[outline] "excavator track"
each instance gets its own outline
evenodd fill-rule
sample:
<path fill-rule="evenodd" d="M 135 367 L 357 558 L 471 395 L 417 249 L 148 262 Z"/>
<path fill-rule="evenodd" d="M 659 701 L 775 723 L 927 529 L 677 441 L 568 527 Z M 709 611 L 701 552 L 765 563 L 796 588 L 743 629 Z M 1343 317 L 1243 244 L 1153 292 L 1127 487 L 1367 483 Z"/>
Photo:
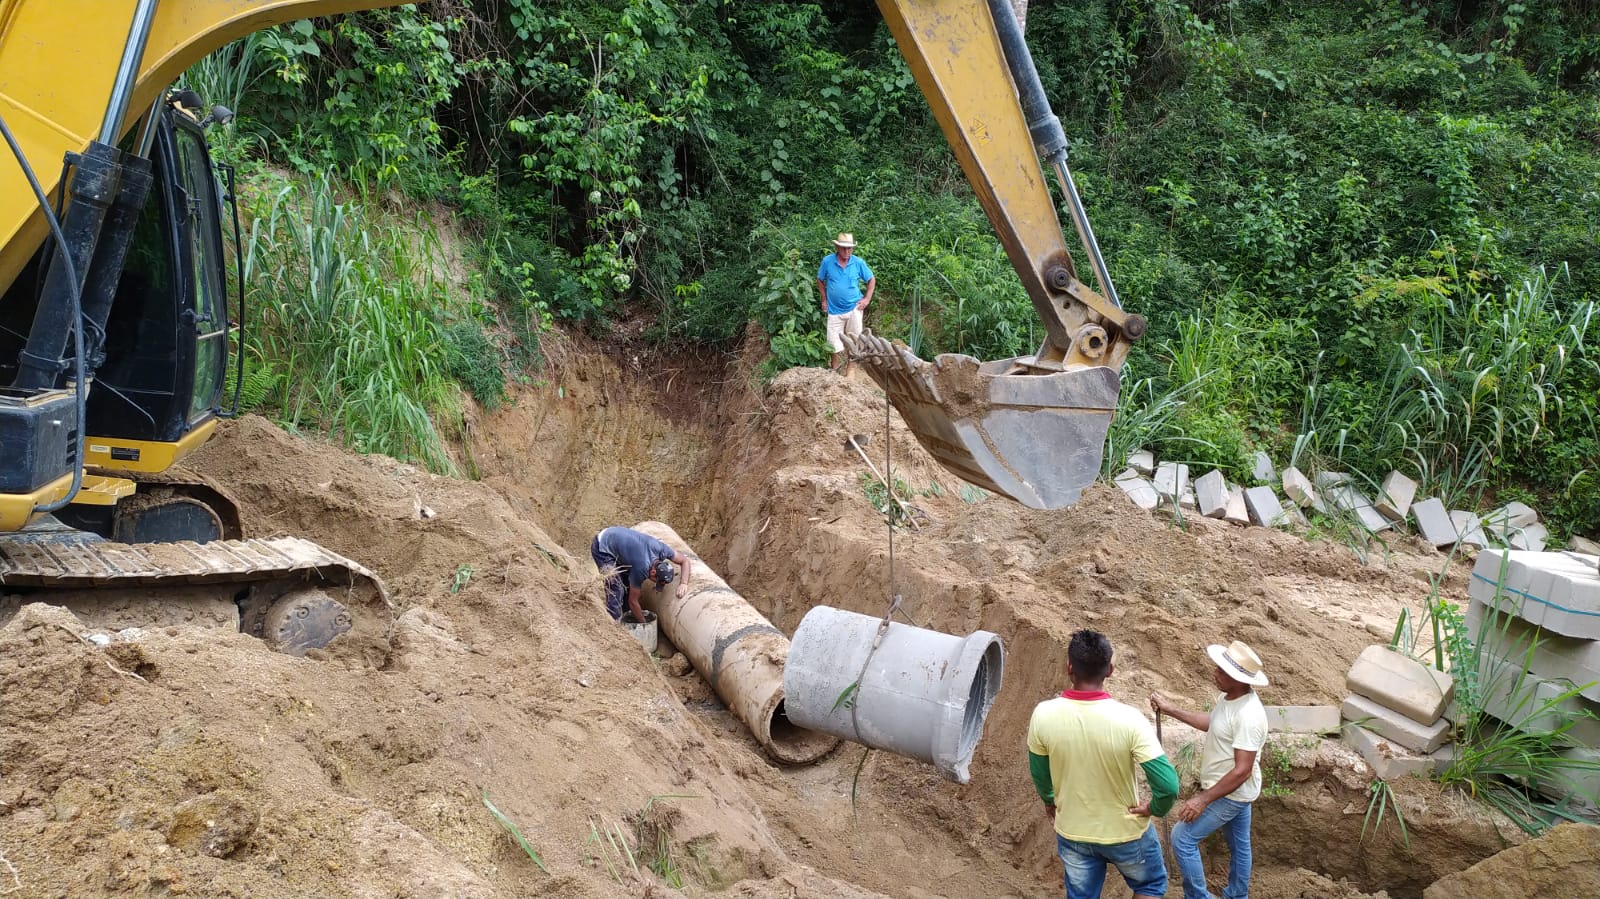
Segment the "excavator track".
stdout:
<path fill-rule="evenodd" d="M 321 648 L 341 657 L 356 654 L 379 666 L 386 659 L 394 609 L 386 587 L 369 569 L 313 543 L 296 537 L 167 543 L 123 544 L 64 528 L 0 535 L 0 619 L 8 616 L 25 602 L 39 601 L 68 606 L 91 627 L 113 628 L 195 624 L 234 628 L 262 639 L 275 650 L 298 656 Z"/>

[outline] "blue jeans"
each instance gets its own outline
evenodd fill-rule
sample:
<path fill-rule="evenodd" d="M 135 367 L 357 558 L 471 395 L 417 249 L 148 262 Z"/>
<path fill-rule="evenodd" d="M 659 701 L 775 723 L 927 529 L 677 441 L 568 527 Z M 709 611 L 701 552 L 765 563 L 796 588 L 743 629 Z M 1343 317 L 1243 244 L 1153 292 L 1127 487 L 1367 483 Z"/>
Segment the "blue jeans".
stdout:
<path fill-rule="evenodd" d="M 1156 897 L 1165 896 L 1168 878 L 1160 844 L 1153 827 L 1148 827 L 1141 837 L 1124 843 L 1104 845 L 1068 840 L 1058 834 L 1058 853 L 1064 865 L 1065 890 L 1067 899 L 1097 899 L 1101 894 L 1108 862 L 1116 867 L 1135 896 Z"/>
<path fill-rule="evenodd" d="M 1247 899 L 1252 865 L 1250 838 L 1251 804 L 1225 798 L 1212 801 L 1194 822 L 1176 824 L 1171 833 L 1172 846 L 1182 879 L 1184 899 L 1209 899 L 1204 870 L 1198 844 L 1215 831 L 1222 830 L 1230 855 L 1228 883 L 1221 895 L 1222 899 Z"/>

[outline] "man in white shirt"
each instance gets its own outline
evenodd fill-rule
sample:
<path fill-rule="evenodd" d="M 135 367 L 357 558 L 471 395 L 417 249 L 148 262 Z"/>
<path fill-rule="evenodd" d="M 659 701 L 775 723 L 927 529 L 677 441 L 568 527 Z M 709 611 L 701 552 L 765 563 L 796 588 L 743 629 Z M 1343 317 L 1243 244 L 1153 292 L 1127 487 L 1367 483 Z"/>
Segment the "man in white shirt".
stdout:
<path fill-rule="evenodd" d="M 1206 651 L 1214 665 L 1213 682 L 1220 691 L 1208 713 L 1178 709 L 1158 693 L 1151 693 L 1151 705 L 1158 715 L 1165 714 L 1206 733 L 1201 752 L 1200 792 L 1181 804 L 1175 813 L 1179 820 L 1170 838 L 1182 878 L 1184 899 L 1209 899 L 1198 844 L 1213 832 L 1222 830 L 1230 852 L 1229 878 L 1221 899 L 1247 899 L 1251 870 L 1250 826 L 1251 805 L 1260 793 L 1262 779 L 1258 758 L 1268 731 L 1266 712 L 1253 688 L 1268 685 L 1260 657 L 1240 640 L 1225 647 L 1213 643 Z"/>

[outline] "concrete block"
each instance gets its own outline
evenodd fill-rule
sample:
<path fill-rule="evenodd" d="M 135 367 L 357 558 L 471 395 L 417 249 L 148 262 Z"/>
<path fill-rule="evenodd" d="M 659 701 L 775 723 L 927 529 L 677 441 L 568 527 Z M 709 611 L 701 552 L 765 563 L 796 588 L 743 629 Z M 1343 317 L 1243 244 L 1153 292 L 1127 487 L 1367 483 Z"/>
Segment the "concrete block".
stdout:
<path fill-rule="evenodd" d="M 1575 535 L 1570 538 L 1568 545 L 1569 550 L 1586 554 L 1600 556 L 1600 543 L 1580 536 Z"/>
<path fill-rule="evenodd" d="M 1245 491 L 1243 487 L 1233 486 L 1229 490 L 1223 518 L 1232 524 L 1249 525 L 1251 521 L 1245 498 Z"/>
<path fill-rule="evenodd" d="M 1254 456 L 1252 471 L 1252 476 L 1256 481 L 1268 483 L 1275 481 L 1278 476 L 1268 455 L 1262 451 L 1257 451 Z"/>
<path fill-rule="evenodd" d="M 1330 471 L 1321 471 L 1315 475 L 1314 484 L 1320 490 L 1327 490 L 1334 487 L 1350 483 L 1352 477 L 1346 473 Z"/>
<path fill-rule="evenodd" d="M 1487 530 L 1504 538 L 1509 531 L 1527 527 L 1539 521 L 1537 512 L 1522 502 L 1511 502 L 1483 516 L 1482 523 Z"/>
<path fill-rule="evenodd" d="M 1560 755 L 1565 758 L 1582 763 L 1588 767 L 1565 767 L 1535 780 L 1535 788 L 1548 798 L 1555 800 L 1572 799 L 1570 806 L 1592 814 L 1600 807 L 1600 749 L 1588 747 L 1572 747 L 1561 751 Z"/>
<path fill-rule="evenodd" d="M 1454 680 L 1449 674 L 1432 668 L 1381 645 L 1372 645 L 1363 650 L 1347 675 L 1347 686 L 1349 690 L 1399 712 L 1417 722 L 1431 723 L 1438 720 L 1454 693 Z"/>
<path fill-rule="evenodd" d="M 1391 522 L 1379 513 L 1366 496 L 1350 485 L 1339 485 L 1329 490 L 1329 501 L 1333 508 L 1353 515 L 1362 526 L 1370 532 L 1375 533 L 1391 526 Z"/>
<path fill-rule="evenodd" d="M 1341 727 L 1340 708 L 1332 706 L 1265 706 L 1270 734 L 1329 734 L 1338 732 Z"/>
<path fill-rule="evenodd" d="M 1154 487 L 1149 480 L 1139 475 L 1135 470 L 1130 468 L 1117 476 L 1115 480 L 1116 485 L 1139 507 L 1146 510 L 1155 510 L 1159 504 L 1159 497 Z"/>
<path fill-rule="evenodd" d="M 1162 462 L 1157 467 L 1154 479 L 1154 487 L 1162 502 L 1176 506 L 1179 500 L 1188 489 L 1188 466 L 1182 463 L 1170 462 Z"/>
<path fill-rule="evenodd" d="M 1488 538 L 1481 526 L 1481 521 L 1476 515 L 1468 511 L 1458 510 L 1452 510 L 1449 514 L 1452 522 L 1458 533 L 1457 543 L 1482 549 L 1489 545 Z"/>
<path fill-rule="evenodd" d="M 1513 549 L 1543 552 L 1549 538 L 1549 533 L 1545 525 L 1537 522 L 1526 527 L 1511 530 L 1508 536 L 1508 543 Z"/>
<path fill-rule="evenodd" d="M 1299 507 L 1290 505 L 1284 511 L 1281 523 L 1285 524 L 1293 528 L 1303 530 L 1309 527 L 1309 521 Z"/>
<path fill-rule="evenodd" d="M 1569 682 L 1586 699 L 1600 703 L 1600 641 L 1570 638 L 1531 624 L 1514 615 L 1500 612 L 1483 600 L 1474 597 L 1469 603 L 1465 618 L 1469 631 L 1484 650 L 1508 659 L 1527 660 L 1527 670 L 1539 678 L 1559 682 Z"/>
<path fill-rule="evenodd" d="M 1200 514 L 1209 518 L 1222 518 L 1225 514 L 1228 496 L 1226 478 L 1220 471 L 1213 470 L 1195 481 L 1194 486 Z"/>
<path fill-rule="evenodd" d="M 1131 454 L 1127 461 L 1129 468 L 1141 475 L 1149 476 L 1155 472 L 1155 461 L 1152 451 L 1145 449 L 1141 449 Z"/>
<path fill-rule="evenodd" d="M 1199 507 L 1196 495 L 1192 486 L 1186 486 L 1179 498 L 1178 505 L 1185 510 L 1193 512 L 1198 512 Z"/>
<path fill-rule="evenodd" d="M 1282 472 L 1282 482 L 1284 493 L 1300 507 L 1309 507 L 1317 502 L 1317 494 L 1310 481 L 1296 468 L 1292 466 Z"/>
<path fill-rule="evenodd" d="M 1249 488 L 1244 491 L 1244 499 L 1252 521 L 1258 525 L 1272 527 L 1281 522 L 1284 510 L 1272 488 L 1267 486 Z"/>
<path fill-rule="evenodd" d="M 1425 540 L 1438 548 L 1448 548 L 1458 541 L 1458 533 L 1449 513 L 1439 499 L 1430 497 L 1415 503 L 1411 509 L 1416 519 L 1418 529 Z"/>
<path fill-rule="evenodd" d="M 1561 744 L 1600 747 L 1600 704 L 1578 695 L 1570 695 L 1572 687 L 1564 683 L 1543 679 L 1524 670 L 1520 658 L 1505 659 L 1489 652 L 1479 653 L 1479 687 L 1481 706 L 1493 718 L 1532 733 L 1552 732 L 1567 727 L 1557 739 Z"/>
<path fill-rule="evenodd" d="M 1417 489 L 1416 482 L 1397 471 L 1391 471 L 1382 484 L 1376 507 L 1381 514 L 1392 521 L 1404 521 L 1408 513 Z"/>
<path fill-rule="evenodd" d="M 1340 710 L 1343 718 L 1404 747 L 1420 753 L 1427 753 L 1438 749 L 1445 741 L 1450 729 L 1449 723 L 1442 718 L 1428 724 L 1419 723 L 1399 712 L 1359 695 L 1350 695 L 1344 701 Z"/>
<path fill-rule="evenodd" d="M 1407 776 L 1429 777 L 1436 768 L 1436 760 L 1425 755 L 1419 755 L 1397 745 L 1368 729 L 1352 724 L 1344 726 L 1343 739 L 1357 751 L 1372 769 L 1379 780 L 1390 781 Z"/>
<path fill-rule="evenodd" d="M 1564 553 L 1487 549 L 1480 553 L 1469 579 L 1469 596 L 1528 622 L 1567 637 L 1600 641 L 1600 573 L 1583 557 Z"/>

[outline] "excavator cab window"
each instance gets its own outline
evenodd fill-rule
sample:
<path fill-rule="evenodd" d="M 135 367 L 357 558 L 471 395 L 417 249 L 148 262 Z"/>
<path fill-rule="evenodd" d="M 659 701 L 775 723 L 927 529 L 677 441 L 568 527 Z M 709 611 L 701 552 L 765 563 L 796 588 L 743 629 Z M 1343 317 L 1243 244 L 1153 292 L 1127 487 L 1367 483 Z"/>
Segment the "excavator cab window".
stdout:
<path fill-rule="evenodd" d="M 87 430 L 90 435 L 165 442 L 175 441 L 214 415 L 219 407 L 227 359 L 227 322 L 223 287 L 225 272 L 217 187 L 202 130 L 185 114 L 164 108 L 151 151 L 156 188 L 138 223 L 107 324 L 106 360 L 100 368 L 89 401 Z"/>

